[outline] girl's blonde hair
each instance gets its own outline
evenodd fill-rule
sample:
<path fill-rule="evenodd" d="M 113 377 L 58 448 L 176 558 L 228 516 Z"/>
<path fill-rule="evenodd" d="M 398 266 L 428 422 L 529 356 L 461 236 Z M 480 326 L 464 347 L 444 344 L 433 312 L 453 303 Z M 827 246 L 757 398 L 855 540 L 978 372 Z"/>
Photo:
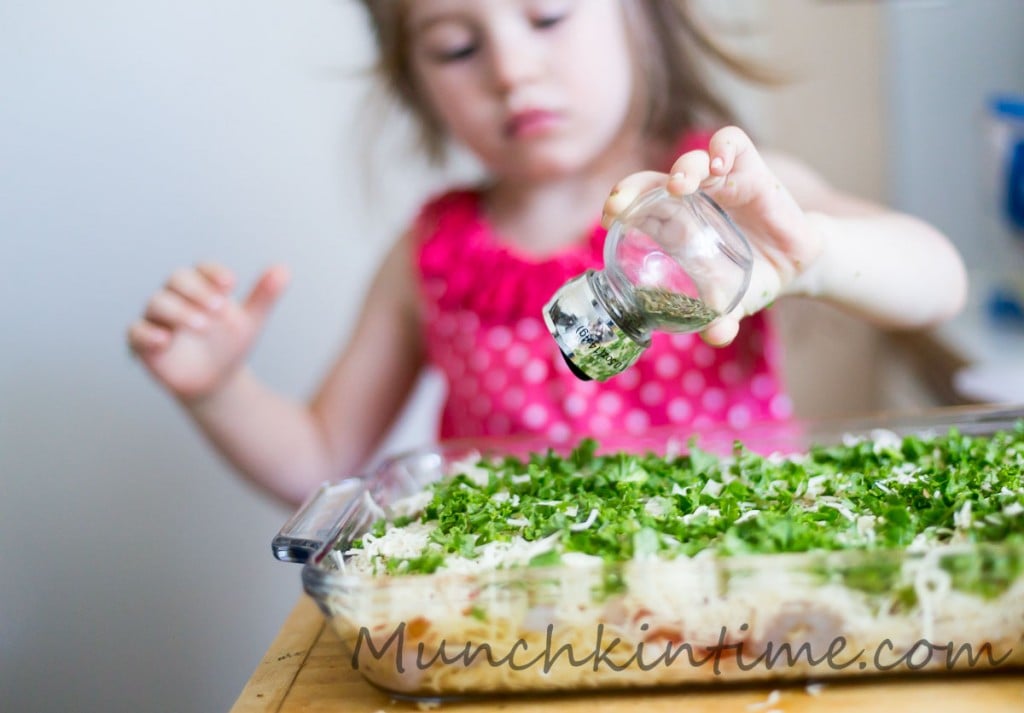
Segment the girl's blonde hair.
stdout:
<path fill-rule="evenodd" d="M 686 130 L 714 123 L 735 123 L 735 116 L 724 100 L 713 90 L 700 62 L 701 56 L 715 61 L 741 78 L 759 82 L 773 82 L 773 76 L 724 50 L 703 30 L 695 19 L 688 0 L 622 0 L 632 50 L 637 62 L 637 100 L 643 103 L 643 129 L 650 138 L 672 145 Z M 420 144 L 432 161 L 438 163 L 444 159 L 447 135 L 419 88 L 410 58 L 410 44 L 406 24 L 406 6 L 410 0 L 361 0 L 368 12 L 378 49 L 378 58 L 375 71 L 391 95 L 411 112 L 419 131 Z"/>

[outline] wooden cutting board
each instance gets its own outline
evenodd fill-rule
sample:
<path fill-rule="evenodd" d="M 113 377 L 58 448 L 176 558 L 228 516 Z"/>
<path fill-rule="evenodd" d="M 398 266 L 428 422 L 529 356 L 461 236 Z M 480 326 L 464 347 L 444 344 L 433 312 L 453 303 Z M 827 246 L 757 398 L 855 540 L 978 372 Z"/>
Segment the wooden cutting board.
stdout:
<path fill-rule="evenodd" d="M 948 676 L 828 683 L 813 695 L 804 687 L 749 687 L 719 691 L 605 692 L 537 697 L 508 697 L 443 704 L 442 710 L 460 713 L 505 710 L 534 712 L 607 713 L 629 710 L 699 713 L 860 713 L 867 711 L 950 713 L 1024 713 L 1024 672 L 1018 671 L 1005 674 L 956 674 Z M 387 695 L 371 687 L 351 667 L 341 643 L 312 600 L 303 595 L 239 697 L 230 713 L 287 713 L 341 711 L 356 713 L 399 713 L 418 710 L 415 704 L 391 701 Z"/>

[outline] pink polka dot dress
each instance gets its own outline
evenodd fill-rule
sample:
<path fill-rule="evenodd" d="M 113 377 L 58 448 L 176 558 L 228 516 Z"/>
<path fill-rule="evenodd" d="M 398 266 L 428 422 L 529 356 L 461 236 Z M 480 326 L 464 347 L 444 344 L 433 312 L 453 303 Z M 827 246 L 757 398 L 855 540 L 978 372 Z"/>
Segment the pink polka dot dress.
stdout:
<path fill-rule="evenodd" d="M 571 374 L 542 319 L 542 307 L 565 281 L 583 272 L 603 267 L 604 231 L 596 221 L 588 239 L 561 253 L 541 259 L 519 253 L 492 230 L 482 215 L 480 193 L 468 190 L 448 192 L 425 205 L 415 226 L 419 274 L 425 303 L 424 318 L 425 340 L 429 362 L 443 374 L 449 388 L 440 423 L 441 439 L 538 433 L 556 443 L 612 434 L 642 435 L 649 428 L 674 424 L 685 431 L 727 424 L 737 428 L 756 422 L 788 419 L 792 405 L 781 387 L 778 343 L 766 312 L 744 319 L 737 339 L 727 348 L 714 349 L 695 335 L 654 334 L 652 344 L 633 367 L 605 382 L 581 381 Z"/>

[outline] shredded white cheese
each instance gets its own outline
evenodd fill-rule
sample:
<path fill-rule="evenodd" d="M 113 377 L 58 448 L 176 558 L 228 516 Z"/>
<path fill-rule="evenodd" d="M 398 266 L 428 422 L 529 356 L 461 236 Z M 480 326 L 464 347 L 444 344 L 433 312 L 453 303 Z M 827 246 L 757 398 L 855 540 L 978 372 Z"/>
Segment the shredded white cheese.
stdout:
<path fill-rule="evenodd" d="M 575 532 L 583 531 L 590 528 L 596 520 L 599 514 L 599 510 L 595 508 L 590 511 L 587 519 L 581 523 L 575 523 L 569 526 L 569 530 Z"/>
<path fill-rule="evenodd" d="M 721 482 L 711 479 L 706 482 L 700 494 L 707 494 L 714 498 L 718 498 L 725 485 Z"/>
<path fill-rule="evenodd" d="M 969 529 L 972 524 L 972 502 L 968 499 L 958 512 L 954 513 L 954 527 L 958 529 Z"/>

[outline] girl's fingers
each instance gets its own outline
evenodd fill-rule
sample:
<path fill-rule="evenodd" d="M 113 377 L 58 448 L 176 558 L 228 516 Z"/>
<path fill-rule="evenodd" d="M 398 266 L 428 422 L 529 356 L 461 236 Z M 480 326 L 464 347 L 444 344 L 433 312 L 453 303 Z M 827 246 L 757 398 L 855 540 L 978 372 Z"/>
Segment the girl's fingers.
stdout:
<path fill-rule="evenodd" d="M 725 347 L 732 343 L 738 333 L 739 327 L 739 318 L 736 312 L 724 315 L 713 322 L 708 328 L 701 332 L 700 336 L 708 344 L 715 347 Z"/>
<path fill-rule="evenodd" d="M 767 185 L 766 181 L 771 177 L 759 153 L 746 133 L 736 127 L 727 127 L 715 133 L 709 144 L 711 174 L 701 187 L 724 207 L 741 206 L 753 200 L 764 192 Z"/>
<path fill-rule="evenodd" d="M 712 175 L 724 176 L 733 170 L 737 156 L 754 148 L 751 140 L 747 134 L 737 127 L 731 126 L 720 130 L 713 135 L 709 143 L 710 165 Z"/>
<path fill-rule="evenodd" d="M 603 227 L 608 228 L 613 221 L 641 195 L 653 189 L 665 186 L 667 177 L 665 173 L 654 171 L 643 171 L 629 175 L 616 184 L 606 200 L 603 209 L 601 223 Z"/>
<path fill-rule="evenodd" d="M 672 167 L 667 186 L 670 193 L 677 195 L 688 195 L 696 192 L 710 175 L 710 158 L 708 152 L 701 150 L 696 150 L 685 153 L 676 160 Z"/>
<path fill-rule="evenodd" d="M 163 290 L 155 295 L 148 304 L 143 318 L 155 325 L 171 329 L 186 327 L 198 330 L 204 329 L 209 323 L 208 317 L 199 309 L 179 294 L 169 290 Z"/>
<path fill-rule="evenodd" d="M 283 266 L 275 266 L 265 271 L 259 278 L 244 302 L 243 308 L 254 318 L 261 321 L 265 318 L 284 290 L 290 279 L 290 274 L 287 268 Z"/>
<path fill-rule="evenodd" d="M 196 271 L 205 278 L 215 287 L 224 294 L 228 293 L 235 286 L 235 277 L 232 271 L 217 263 L 208 262 L 200 263 L 196 266 Z"/>
<path fill-rule="evenodd" d="M 149 352 L 162 348 L 169 343 L 171 335 L 167 329 L 144 320 L 138 320 L 129 327 L 128 340 L 129 347 L 136 353 Z"/>
<path fill-rule="evenodd" d="M 199 308 L 214 311 L 220 309 L 226 303 L 226 297 L 220 289 L 196 269 L 183 268 L 173 272 L 167 283 L 167 289 L 180 295 Z"/>

